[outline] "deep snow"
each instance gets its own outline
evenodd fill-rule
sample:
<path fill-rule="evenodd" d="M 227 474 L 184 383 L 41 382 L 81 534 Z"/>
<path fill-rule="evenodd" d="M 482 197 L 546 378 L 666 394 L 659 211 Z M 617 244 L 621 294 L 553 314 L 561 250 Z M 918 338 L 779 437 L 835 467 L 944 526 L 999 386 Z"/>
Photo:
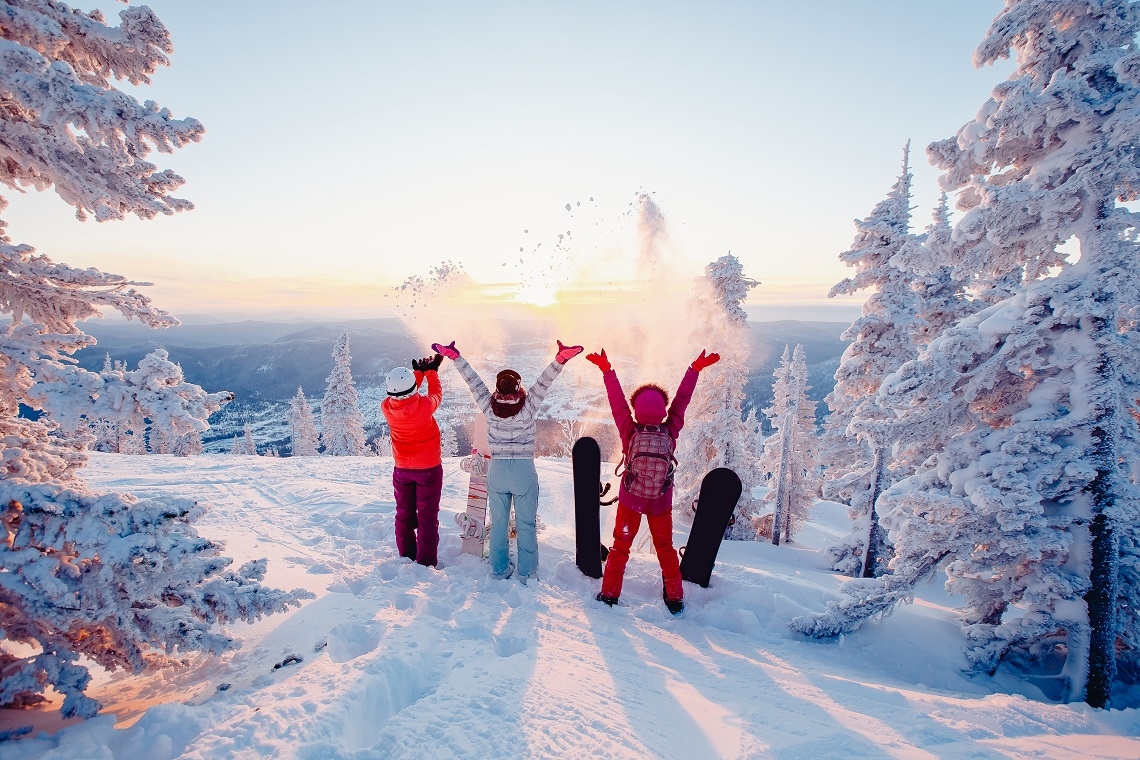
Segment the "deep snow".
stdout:
<path fill-rule="evenodd" d="M 184 668 L 146 675 L 98 674 L 89 692 L 105 705 L 99 718 L 62 725 L 51 711 L 0 711 L 0 731 L 32 724 L 32 734 L 0 745 L 5 760 L 41 758 L 162 758 L 583 757 L 915 758 L 1140 757 L 1140 710 L 1097 711 L 1002 693 L 991 679 L 965 677 L 960 635 L 941 589 L 926 586 L 915 603 L 838 641 L 803 641 L 788 630 L 787 621 L 832 599 L 842 579 L 828 572 L 819 549 L 847 529 L 842 506 L 823 502 L 795 544 L 725 543 L 709 590 L 686 584 L 688 609 L 676 619 L 663 608 L 656 560 L 649 545 L 631 558 L 621 605 L 613 610 L 593 600 L 599 582 L 581 576 L 573 562 L 573 515 L 569 461 L 540 458 L 541 581 L 491 581 L 484 562 L 461 553 L 453 516 L 465 506 L 467 477 L 454 459 L 446 460 L 439 571 L 414 565 L 394 555 L 390 458 L 133 457 L 95 453 L 85 475 L 96 488 L 190 496 L 213 506 L 197 528 L 208 537 L 224 540 L 235 560 L 270 557 L 268 583 L 286 588 L 304 586 L 318 595 L 299 610 L 230 629 L 245 641 L 241 650 L 222 657 L 191 657 Z M 603 511 L 603 536 L 612 529 L 612 507 Z M 677 544 L 688 526 L 678 525 Z"/>

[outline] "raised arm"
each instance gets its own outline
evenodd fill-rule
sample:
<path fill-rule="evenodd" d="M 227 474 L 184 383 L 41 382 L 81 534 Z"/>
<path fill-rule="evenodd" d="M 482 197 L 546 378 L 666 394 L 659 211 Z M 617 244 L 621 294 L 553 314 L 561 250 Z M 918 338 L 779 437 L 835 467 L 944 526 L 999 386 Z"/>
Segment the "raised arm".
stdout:
<path fill-rule="evenodd" d="M 715 353 L 707 355 L 703 350 L 701 354 L 690 366 L 681 381 L 670 405 L 667 420 L 668 429 L 675 439 L 684 425 L 686 409 L 692 398 L 700 371 L 709 366 L 719 361 L 719 355 Z"/>
<path fill-rule="evenodd" d="M 560 374 L 565 363 L 584 350 L 582 346 L 564 346 L 559 339 L 557 343 L 558 350 L 555 358 L 528 390 L 524 409 L 529 410 L 532 414 L 536 413 L 556 377 Z"/>
<path fill-rule="evenodd" d="M 471 365 L 462 357 L 452 341 L 448 346 L 433 342 L 432 347 L 437 353 L 454 361 L 457 369 L 467 384 L 479 409 L 485 413 L 489 413 L 491 409 L 490 402 L 491 395 L 489 389 Z"/>
<path fill-rule="evenodd" d="M 427 397 L 431 404 L 433 413 L 439 408 L 442 402 L 442 387 L 438 375 L 438 370 L 442 362 L 442 355 L 437 353 L 432 357 L 426 358 L 423 365 L 428 391 Z"/>
<path fill-rule="evenodd" d="M 608 359 L 603 348 L 599 353 L 587 354 L 587 360 L 596 365 L 603 374 L 603 380 L 607 393 L 607 398 L 624 447 L 625 443 L 632 434 L 634 425 L 632 413 L 619 380 Z"/>

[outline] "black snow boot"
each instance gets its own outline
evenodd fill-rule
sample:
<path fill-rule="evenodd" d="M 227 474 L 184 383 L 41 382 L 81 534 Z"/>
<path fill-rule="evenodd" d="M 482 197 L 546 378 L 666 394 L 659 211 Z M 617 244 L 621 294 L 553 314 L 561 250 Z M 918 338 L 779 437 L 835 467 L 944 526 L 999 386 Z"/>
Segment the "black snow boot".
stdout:
<path fill-rule="evenodd" d="M 678 615 L 682 613 L 684 609 L 684 600 L 670 600 L 666 595 L 665 590 L 663 586 L 663 599 L 668 610 L 674 615 Z"/>
<path fill-rule="evenodd" d="M 612 597 L 606 596 L 599 592 L 596 597 L 596 600 L 604 603 L 611 607 L 616 605 L 618 602 L 618 597 Z"/>

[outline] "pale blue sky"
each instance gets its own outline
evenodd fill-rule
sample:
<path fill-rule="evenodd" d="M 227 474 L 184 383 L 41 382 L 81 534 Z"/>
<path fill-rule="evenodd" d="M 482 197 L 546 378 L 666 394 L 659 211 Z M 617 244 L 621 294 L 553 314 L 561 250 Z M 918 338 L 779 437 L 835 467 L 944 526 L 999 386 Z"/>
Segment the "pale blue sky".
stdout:
<path fill-rule="evenodd" d="M 141 95 L 206 124 L 205 142 L 156 161 L 185 175 L 194 212 L 147 222 L 79 223 L 53 193 L 14 197 L 7 217 L 14 240 L 30 243 L 55 259 L 153 281 L 156 302 L 177 312 L 260 312 L 325 308 L 330 315 L 379 316 L 385 289 L 444 260 L 460 261 L 474 278 L 488 284 L 606 275 L 636 246 L 629 204 L 639 190 L 650 191 L 668 220 L 677 267 L 688 272 L 732 249 L 762 286 L 754 292 L 753 312 L 764 318 L 810 315 L 784 305 L 824 301 L 827 288 L 847 273 L 836 257 L 852 241 L 852 219 L 866 215 L 899 173 L 902 145 L 913 140 L 915 226 L 924 228 L 939 191 L 923 150 L 930 141 L 954 135 L 1012 68 L 974 70 L 970 54 L 1003 4 L 998 0 L 777 3 L 581 2 L 344 2 L 332 4 L 153 0 L 150 4 L 174 34 L 174 60 Z M 566 230 L 574 231 L 552 271 L 538 266 Z M 103 1 L 93 4 L 114 15 L 122 6 Z"/>

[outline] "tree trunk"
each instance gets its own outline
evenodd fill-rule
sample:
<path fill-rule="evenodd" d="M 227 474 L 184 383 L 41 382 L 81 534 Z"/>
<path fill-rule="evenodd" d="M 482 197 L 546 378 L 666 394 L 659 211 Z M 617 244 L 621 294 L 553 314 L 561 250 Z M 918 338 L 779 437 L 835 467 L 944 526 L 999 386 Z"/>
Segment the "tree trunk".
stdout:
<path fill-rule="evenodd" d="M 1089 633 L 1088 678 L 1085 701 L 1092 707 L 1104 708 L 1111 698 L 1111 688 L 1116 676 L 1115 644 L 1116 638 L 1116 621 L 1115 611 L 1118 588 L 1117 578 L 1118 536 L 1112 523 L 1102 511 L 1093 519 L 1090 529 L 1092 550 L 1091 557 L 1090 588 L 1084 597 L 1088 610 L 1090 629 Z"/>
<path fill-rule="evenodd" d="M 1087 605 L 1089 629 L 1088 672 L 1085 701 L 1091 706 L 1099 708 L 1106 706 L 1110 700 L 1112 684 L 1116 677 L 1115 645 L 1117 636 L 1116 607 L 1119 577 L 1119 537 L 1107 512 L 1114 507 L 1116 498 L 1117 461 L 1116 408 L 1106 403 L 1092 432 L 1096 441 L 1090 452 L 1097 474 L 1087 488 L 1092 500 L 1093 519 L 1089 527 L 1091 546 L 1089 588 L 1083 598 Z M 1099 373 L 1102 378 L 1110 378 L 1115 374 L 1112 359 L 1103 353 Z"/>
<path fill-rule="evenodd" d="M 884 459 L 884 450 L 882 446 L 876 443 L 873 447 L 874 455 L 871 473 L 869 493 L 868 522 L 864 560 L 861 572 L 861 577 L 866 578 L 874 577 L 875 569 L 878 559 L 878 549 L 880 530 L 878 523 L 876 504 L 882 490 Z"/>
<path fill-rule="evenodd" d="M 1091 338 L 1098 349 L 1097 364 L 1093 370 L 1099 382 L 1090 399 L 1100 411 L 1091 433 L 1095 441 L 1089 453 L 1097 473 L 1085 490 L 1091 496 L 1093 518 L 1089 528 L 1091 546 L 1089 588 L 1084 597 L 1087 606 L 1089 627 L 1088 672 L 1084 701 L 1098 709 L 1109 704 L 1116 673 L 1115 645 L 1117 636 L 1116 608 L 1119 578 L 1119 537 L 1110 516 L 1118 495 L 1119 402 L 1120 398 L 1121 374 L 1113 353 L 1113 345 L 1117 339 L 1117 297 L 1113 282 L 1129 270 L 1117 258 L 1109 253 L 1109 246 L 1119 246 L 1115 230 L 1105 228 L 1102 221 L 1108 216 L 1103 208 L 1098 211 L 1098 219 L 1091 248 L 1098 265 L 1092 274 L 1099 285 L 1094 297 L 1097 309 L 1089 318 Z"/>

